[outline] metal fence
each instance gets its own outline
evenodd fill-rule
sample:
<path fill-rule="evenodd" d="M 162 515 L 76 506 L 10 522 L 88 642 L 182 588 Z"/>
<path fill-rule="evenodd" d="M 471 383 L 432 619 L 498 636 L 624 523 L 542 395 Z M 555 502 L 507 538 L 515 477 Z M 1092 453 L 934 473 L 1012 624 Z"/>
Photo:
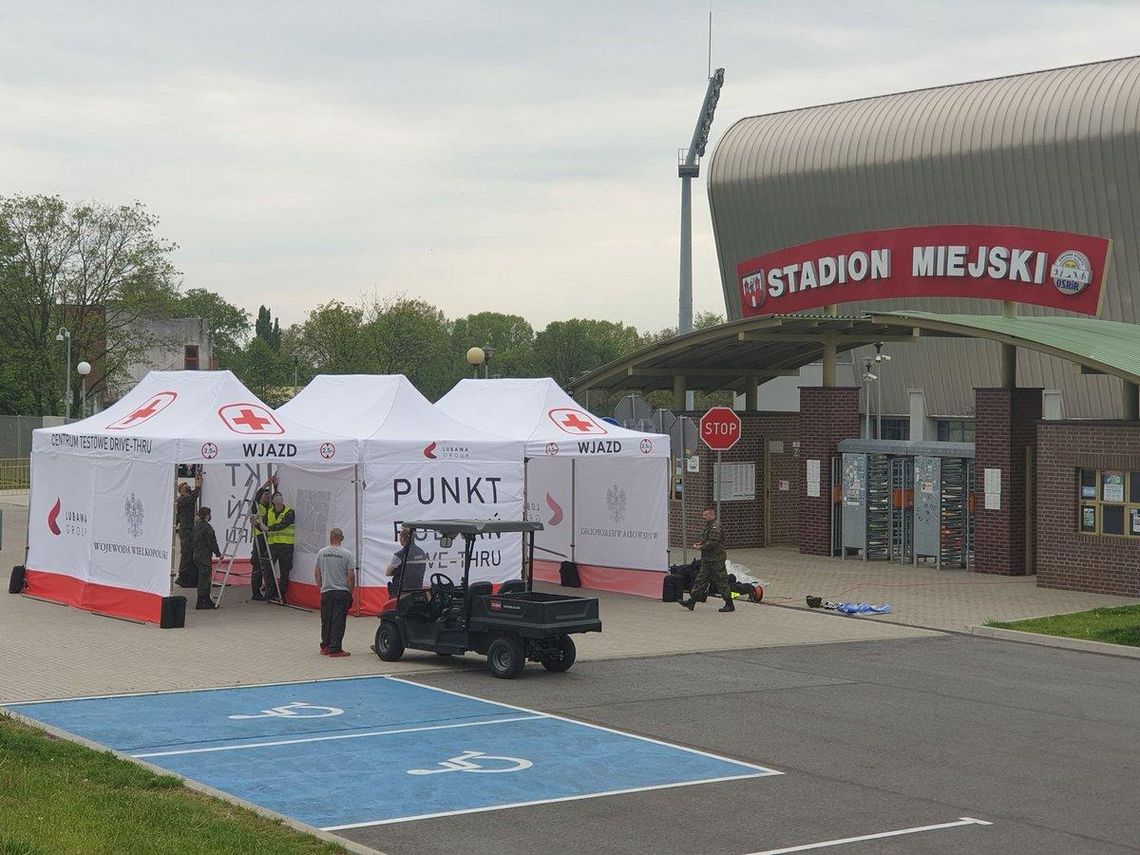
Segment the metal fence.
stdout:
<path fill-rule="evenodd" d="M 61 417 L 47 416 L 43 417 L 10 415 L 0 415 L 0 459 L 8 459 L 27 458 L 31 455 L 32 431 L 44 427 L 52 427 L 64 424 L 69 421 Z"/>
<path fill-rule="evenodd" d="M 30 459 L 26 458 L 0 458 L 0 490 L 27 489 L 29 485 Z"/>

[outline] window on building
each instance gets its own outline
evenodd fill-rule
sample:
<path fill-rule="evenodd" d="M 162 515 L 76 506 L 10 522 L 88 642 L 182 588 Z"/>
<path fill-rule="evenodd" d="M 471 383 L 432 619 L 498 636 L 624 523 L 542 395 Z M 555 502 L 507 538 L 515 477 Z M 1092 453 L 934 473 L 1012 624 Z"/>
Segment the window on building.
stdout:
<path fill-rule="evenodd" d="M 964 442 L 971 443 L 975 441 L 975 421 L 968 419 L 942 419 L 937 421 L 937 427 L 938 441 L 945 442 Z"/>
<path fill-rule="evenodd" d="M 1140 538 L 1140 471 L 1080 469 L 1077 474 L 1079 502 L 1078 530 L 1083 533 Z"/>
<path fill-rule="evenodd" d="M 199 370 L 199 345 L 185 345 L 184 350 L 184 370 Z"/>
<path fill-rule="evenodd" d="M 909 418 L 897 417 L 883 417 L 881 423 L 881 433 L 880 438 L 886 440 L 899 440 L 904 441 L 909 440 L 910 428 L 910 422 Z"/>

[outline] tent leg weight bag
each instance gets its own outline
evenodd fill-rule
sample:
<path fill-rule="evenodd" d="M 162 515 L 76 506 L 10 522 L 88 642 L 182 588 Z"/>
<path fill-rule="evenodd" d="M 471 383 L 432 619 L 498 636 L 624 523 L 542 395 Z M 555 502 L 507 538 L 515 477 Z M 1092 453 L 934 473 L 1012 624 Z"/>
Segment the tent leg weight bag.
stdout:
<path fill-rule="evenodd" d="M 684 577 L 676 573 L 668 573 L 664 575 L 662 591 L 662 601 L 668 603 L 681 601 L 684 591 Z"/>
<path fill-rule="evenodd" d="M 160 618 L 160 628 L 184 628 L 187 601 L 185 596 L 177 595 L 162 598 Z"/>
<path fill-rule="evenodd" d="M 12 568 L 9 585 L 9 594 L 21 594 L 24 590 L 26 583 L 26 573 L 25 566 L 21 565 L 17 565 Z"/>
<path fill-rule="evenodd" d="M 581 588 L 581 581 L 578 572 L 578 568 L 576 563 L 571 561 L 563 561 L 560 565 L 560 582 L 563 587 Z"/>

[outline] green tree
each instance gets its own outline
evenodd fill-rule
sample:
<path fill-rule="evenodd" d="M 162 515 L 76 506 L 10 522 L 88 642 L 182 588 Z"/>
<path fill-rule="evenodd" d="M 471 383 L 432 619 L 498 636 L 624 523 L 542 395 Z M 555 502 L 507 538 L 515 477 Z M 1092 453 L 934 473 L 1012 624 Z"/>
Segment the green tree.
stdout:
<path fill-rule="evenodd" d="M 261 337 L 253 336 L 234 367 L 235 372 L 245 385 L 260 399 L 273 407 L 279 406 L 292 396 L 293 363 L 291 359 L 284 357 L 272 348 L 268 341 Z"/>
<path fill-rule="evenodd" d="M 466 353 L 471 346 L 493 349 L 493 353 L 487 365 L 490 375 L 504 377 L 521 377 L 530 376 L 534 366 L 534 352 L 533 347 L 535 334 L 532 326 L 522 316 L 493 312 L 483 312 L 456 319 L 452 325 L 452 336 L 456 365 L 463 371 L 466 367 Z"/>
<path fill-rule="evenodd" d="M 128 205 L 70 204 L 54 195 L 0 197 L 3 240 L 0 249 L 0 321 L 6 333 L 4 364 L 21 366 L 18 377 L 3 371 L 1 410 L 19 409 L 26 413 L 60 413 L 63 409 L 65 344 L 56 341 L 59 328 L 66 327 L 71 335 L 71 372 L 80 359 L 97 366 L 87 393 L 92 394 L 121 378 L 126 367 L 158 342 L 143 320 L 166 309 L 177 294 L 176 272 L 170 259 L 176 245 L 157 236 L 158 219 L 137 202 Z M 79 382 L 73 384 L 72 412 L 79 411 Z"/>
<path fill-rule="evenodd" d="M 193 288 L 177 296 L 170 307 L 170 314 L 175 317 L 196 317 L 205 319 L 209 323 L 213 336 L 213 354 L 220 368 L 232 368 L 237 365 L 249 336 L 250 318 L 248 312 L 233 305 L 215 293 L 203 288 Z"/>
<path fill-rule="evenodd" d="M 275 351 L 280 350 L 281 334 L 278 319 L 273 319 L 270 310 L 262 304 L 259 309 L 255 325 L 255 336 L 262 339 Z"/>
<path fill-rule="evenodd" d="M 714 327 L 725 322 L 725 316 L 714 312 L 703 311 L 696 314 L 693 321 L 693 331 Z M 658 343 L 678 335 L 678 328 L 674 326 L 651 332 L 647 332 L 642 337 L 642 343 L 646 346 Z"/>
<path fill-rule="evenodd" d="M 536 368 L 540 376 L 550 376 L 563 387 L 582 374 L 607 363 L 639 348 L 643 344 L 635 328 L 610 321 L 575 318 L 565 321 L 553 322 L 535 336 Z"/>
<path fill-rule="evenodd" d="M 364 329 L 364 309 L 337 301 L 330 301 L 310 311 L 304 323 L 287 332 L 286 339 L 290 346 L 282 348 L 291 352 L 314 374 L 366 373 L 374 369 L 375 358 Z"/>
<path fill-rule="evenodd" d="M 450 325 L 442 311 L 424 301 L 400 296 L 374 303 L 368 312 L 369 317 L 364 330 L 374 358 L 374 371 L 383 374 L 405 374 L 431 401 L 440 398 L 461 375 L 462 369 L 455 364 Z"/>

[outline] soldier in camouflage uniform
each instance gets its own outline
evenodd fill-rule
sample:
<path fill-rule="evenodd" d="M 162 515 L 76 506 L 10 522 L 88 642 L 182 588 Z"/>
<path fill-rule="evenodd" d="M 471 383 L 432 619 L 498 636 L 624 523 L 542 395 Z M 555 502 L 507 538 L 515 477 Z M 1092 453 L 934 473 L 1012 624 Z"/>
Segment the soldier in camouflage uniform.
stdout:
<path fill-rule="evenodd" d="M 201 507 L 198 512 L 192 535 L 193 556 L 198 571 L 197 598 L 196 609 L 215 609 L 216 605 L 211 598 L 212 564 L 212 556 L 222 557 L 214 529 L 210 524 L 211 512 L 209 507 Z"/>
<path fill-rule="evenodd" d="M 179 485 L 176 506 L 176 517 L 180 550 L 180 560 L 176 584 L 180 587 L 197 587 L 197 574 L 192 552 L 192 535 L 195 519 L 197 501 L 201 492 L 202 476 L 199 472 L 195 477 L 195 485 L 192 490 L 185 482 Z"/>
<path fill-rule="evenodd" d="M 705 524 L 702 530 L 701 540 L 692 546 L 701 550 L 701 567 L 691 586 L 690 599 L 681 601 L 681 605 L 692 611 L 696 603 L 706 601 L 711 582 L 726 604 L 718 611 L 723 612 L 731 612 L 735 610 L 725 564 L 727 556 L 723 544 L 723 535 L 714 507 L 707 507 L 702 514 Z"/>

